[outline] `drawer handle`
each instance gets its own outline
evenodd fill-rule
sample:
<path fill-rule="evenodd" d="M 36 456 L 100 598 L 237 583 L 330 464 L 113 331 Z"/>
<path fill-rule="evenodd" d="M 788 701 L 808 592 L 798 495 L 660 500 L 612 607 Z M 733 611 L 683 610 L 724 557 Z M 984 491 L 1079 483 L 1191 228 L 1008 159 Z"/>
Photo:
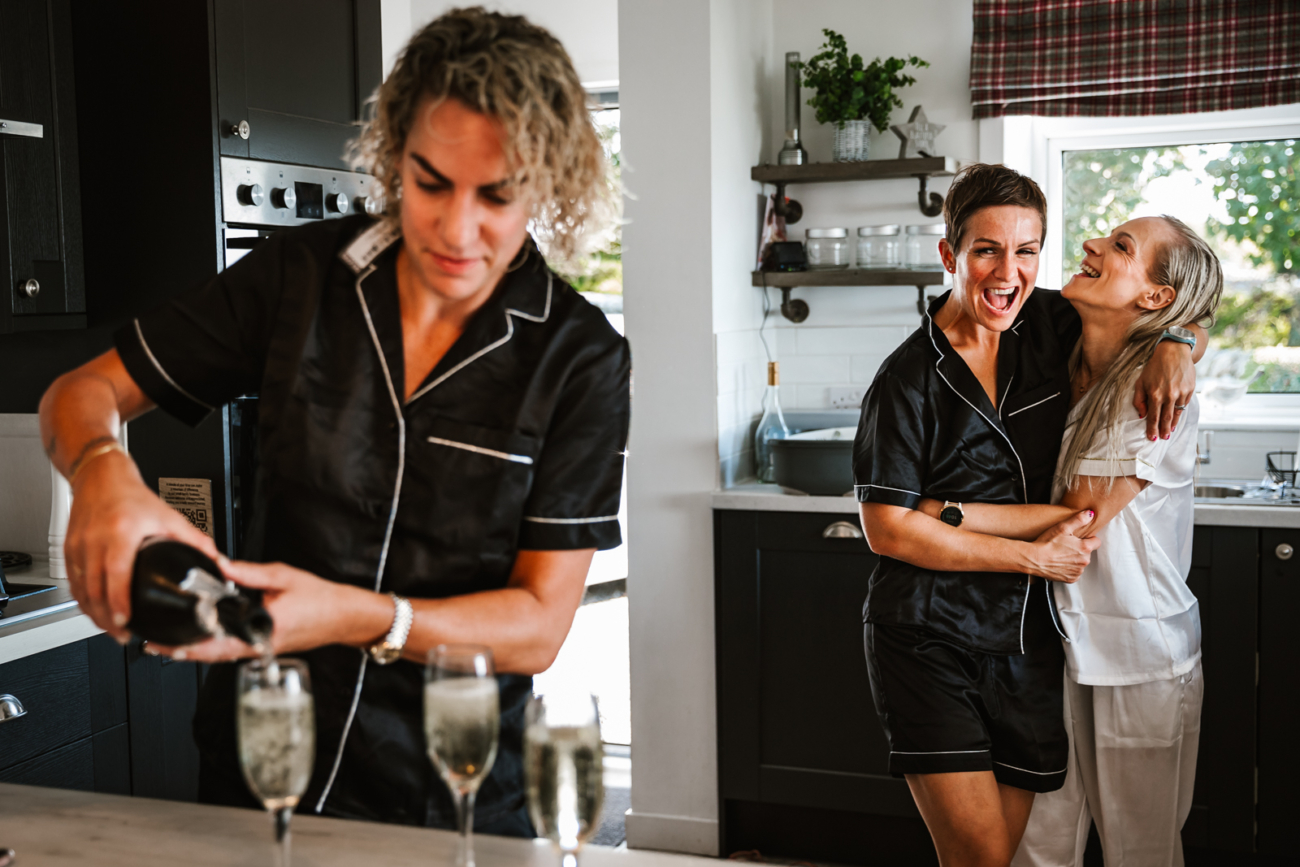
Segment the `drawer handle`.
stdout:
<path fill-rule="evenodd" d="M 1291 559 L 1294 553 L 1293 547 L 1289 544 L 1285 543 L 1280 543 L 1275 550 L 1275 554 L 1278 559 L 1283 561 Z"/>
<path fill-rule="evenodd" d="M 830 539 L 864 539 L 864 535 L 861 529 L 853 523 L 845 521 L 836 521 L 827 526 L 822 533 L 823 538 Z"/>
<path fill-rule="evenodd" d="M 15 696 L 8 694 L 0 694 L 0 723 L 2 723 L 24 716 L 27 712 L 22 704 Z"/>

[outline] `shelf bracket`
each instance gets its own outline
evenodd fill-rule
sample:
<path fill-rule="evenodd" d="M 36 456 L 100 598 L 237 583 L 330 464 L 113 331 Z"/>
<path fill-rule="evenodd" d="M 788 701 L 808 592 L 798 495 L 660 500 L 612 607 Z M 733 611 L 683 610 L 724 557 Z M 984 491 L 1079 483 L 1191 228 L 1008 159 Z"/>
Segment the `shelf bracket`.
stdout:
<path fill-rule="evenodd" d="M 801 323 L 808 318 L 810 311 L 808 304 L 800 299 L 791 299 L 790 294 L 792 289 L 788 287 L 782 287 L 782 301 L 780 309 L 783 316 L 794 323 Z"/>
<path fill-rule="evenodd" d="M 774 210 L 776 214 L 784 219 L 787 225 L 799 222 L 802 217 L 802 205 L 796 200 L 787 201 L 785 193 L 786 182 L 775 182 L 776 189 Z"/>
<path fill-rule="evenodd" d="M 928 175 L 917 175 L 919 182 L 919 191 L 918 195 L 919 207 L 922 214 L 929 217 L 938 216 L 942 211 L 944 198 L 938 194 L 930 192 L 927 201 L 928 183 Z"/>
<path fill-rule="evenodd" d="M 927 287 L 924 285 L 917 285 L 918 292 L 917 307 L 919 313 L 923 319 L 927 314 L 927 307 L 925 291 Z"/>

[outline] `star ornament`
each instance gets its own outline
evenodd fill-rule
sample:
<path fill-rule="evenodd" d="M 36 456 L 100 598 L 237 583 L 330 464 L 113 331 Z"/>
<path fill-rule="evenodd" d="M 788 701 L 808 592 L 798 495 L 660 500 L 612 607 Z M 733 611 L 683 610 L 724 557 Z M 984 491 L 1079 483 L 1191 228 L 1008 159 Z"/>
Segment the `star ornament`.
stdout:
<path fill-rule="evenodd" d="M 945 125 L 930 123 L 925 114 L 923 107 L 918 105 L 912 112 L 908 123 L 890 126 L 892 130 L 902 141 L 900 148 L 899 159 L 934 156 L 936 151 L 934 141 L 936 135 L 946 128 Z"/>

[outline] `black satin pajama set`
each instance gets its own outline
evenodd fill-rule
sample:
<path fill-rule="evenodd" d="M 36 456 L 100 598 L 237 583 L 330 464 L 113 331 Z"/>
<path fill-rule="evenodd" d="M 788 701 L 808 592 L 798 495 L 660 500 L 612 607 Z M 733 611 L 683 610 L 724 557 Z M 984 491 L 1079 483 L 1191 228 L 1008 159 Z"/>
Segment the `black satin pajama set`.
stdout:
<path fill-rule="evenodd" d="M 992 770 L 1000 782 L 1037 793 L 1059 789 L 1065 777 L 1069 744 L 1062 717 L 1063 654 L 1047 581 L 1016 574 L 933 571 L 883 556 L 871 577 L 864 612 L 864 642 L 874 701 L 890 744 L 889 769 L 894 775 Z M 996 405 L 932 319 L 949 296 L 935 300 L 921 326 L 884 362 L 866 395 L 854 447 L 855 492 L 859 501 L 915 509 L 922 498 L 1000 504 L 1049 503 L 1053 476 L 1069 407 L 1068 355 L 1082 332 L 1078 316 L 1060 293 L 1036 288 L 1026 299 L 1013 325 L 999 337 Z"/>
<path fill-rule="evenodd" d="M 118 332 L 116 346 L 134 381 L 163 409 L 191 425 L 238 395 L 258 393 L 260 453 L 247 559 L 285 562 L 329 580 L 412 598 L 441 598 L 506 587 L 518 550 L 609 549 L 621 544 L 617 516 L 631 400 L 629 347 L 601 313 L 550 271 L 530 241 L 510 272 L 410 399 L 404 400 L 404 353 L 395 264 L 402 237 L 397 227 L 358 216 L 279 231 L 199 290 L 180 297 Z M 300 809 L 328 815 L 435 827 L 455 827 L 454 801 L 427 758 L 422 721 L 423 666 L 404 660 L 378 667 L 356 648 L 333 645 L 298 654 L 310 664 L 316 711 L 316 764 Z M 202 690 L 194 728 L 201 755 L 200 798 L 210 802 L 258 806 L 243 782 L 236 753 L 235 664 L 212 665 Z M 521 749 L 524 706 L 531 692 L 530 676 L 498 676 L 501 704 L 500 751 L 477 797 L 475 825 L 479 830 L 532 836 L 525 812 Z"/>

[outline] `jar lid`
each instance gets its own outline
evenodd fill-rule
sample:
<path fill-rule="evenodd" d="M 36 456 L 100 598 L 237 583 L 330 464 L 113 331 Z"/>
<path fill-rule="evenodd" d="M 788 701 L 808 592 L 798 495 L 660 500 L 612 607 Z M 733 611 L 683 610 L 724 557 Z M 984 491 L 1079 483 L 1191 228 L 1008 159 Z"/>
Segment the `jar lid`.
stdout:
<path fill-rule="evenodd" d="M 895 236 L 899 234 L 900 228 L 899 224 L 892 224 L 890 225 L 864 226 L 858 227 L 857 232 L 858 236 L 862 237 L 871 236 Z"/>
<path fill-rule="evenodd" d="M 945 224 L 939 223 L 940 224 L 918 225 L 910 225 L 905 228 L 905 234 L 912 235 L 945 236 L 946 232 Z"/>
<path fill-rule="evenodd" d="M 809 239 L 820 239 L 825 238 L 830 239 L 847 238 L 848 233 L 846 228 L 810 228 L 806 230 L 806 237 Z"/>

